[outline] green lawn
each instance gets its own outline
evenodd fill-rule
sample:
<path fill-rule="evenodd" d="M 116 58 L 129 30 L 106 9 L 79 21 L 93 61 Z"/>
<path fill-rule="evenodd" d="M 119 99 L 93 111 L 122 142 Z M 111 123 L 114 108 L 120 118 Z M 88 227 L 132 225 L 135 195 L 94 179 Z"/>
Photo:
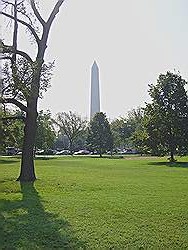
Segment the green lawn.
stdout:
<path fill-rule="evenodd" d="M 19 159 L 0 157 L 0 249 L 122 249 L 126 248 L 131 249 L 188 249 L 188 158 L 180 158 L 178 162 L 173 164 L 165 163 L 166 158 L 153 158 L 127 157 L 123 159 L 104 159 L 84 157 L 62 157 L 51 159 L 36 159 L 36 171 L 38 178 L 34 185 L 28 184 L 21 185 L 15 180 L 19 172 Z"/>

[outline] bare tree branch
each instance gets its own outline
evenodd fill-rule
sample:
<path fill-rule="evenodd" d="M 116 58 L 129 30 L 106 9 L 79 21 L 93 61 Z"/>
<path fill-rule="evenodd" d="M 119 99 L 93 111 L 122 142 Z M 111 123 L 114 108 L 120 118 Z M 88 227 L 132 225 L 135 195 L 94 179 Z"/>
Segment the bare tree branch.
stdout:
<path fill-rule="evenodd" d="M 2 92 L 1 90 L 2 93 L 1 94 L 3 95 L 5 91 L 6 93 L 6 89 L 7 91 L 10 87 L 10 83 L 9 85 L 3 88 L 2 86 Z"/>
<path fill-rule="evenodd" d="M 5 56 L 1 57 L 0 55 L 0 60 L 11 60 L 12 62 L 12 57 L 10 56 Z"/>
<path fill-rule="evenodd" d="M 28 60 L 28 61 L 33 62 L 31 58 L 26 52 L 18 50 L 11 46 L 5 45 L 3 44 L 2 50 L 1 52 L 3 53 L 18 54 L 22 56 Z"/>
<path fill-rule="evenodd" d="M 8 5 L 14 6 L 14 4 L 8 1 L 2 0 L 1 1 L 3 2 L 1 3 L 5 5 L 6 8 Z"/>
<path fill-rule="evenodd" d="M 0 103 L 5 104 L 5 103 L 9 103 L 13 104 L 21 109 L 22 111 L 27 112 L 28 110 L 26 106 L 17 100 L 13 98 L 4 98 L 6 99 L 1 98 L 0 101 Z"/>
<path fill-rule="evenodd" d="M 13 8 L 14 14 L 14 28 L 13 37 L 13 41 L 12 45 L 15 51 L 16 49 L 17 51 L 17 44 L 18 30 L 18 26 L 17 15 L 17 11 L 18 5 L 17 0 L 15 0 L 15 7 Z M 16 63 L 16 53 L 13 53 L 12 56 L 12 66 L 15 61 Z"/>
<path fill-rule="evenodd" d="M 12 5 L 14 8 L 14 4 L 6 0 L 1 0 L 2 2 L 2 4 L 4 4 L 8 6 L 8 5 Z M 17 3 L 17 7 L 18 6 L 24 2 L 24 0 L 20 1 L 22 2 Z"/>
<path fill-rule="evenodd" d="M 39 60 L 43 61 L 45 51 L 47 47 L 47 41 L 49 33 L 51 26 L 52 23 L 55 17 L 59 11 L 60 6 L 62 5 L 65 0 L 58 0 L 53 9 L 48 19 L 48 20 L 43 27 L 43 32 L 42 37 L 40 42 L 40 46 L 44 49 L 38 51 L 37 58 Z"/>
<path fill-rule="evenodd" d="M 58 0 L 53 9 L 49 17 L 47 22 L 49 26 L 50 26 L 53 21 L 55 17 L 59 11 L 60 6 L 62 5 L 65 0 Z"/>
<path fill-rule="evenodd" d="M 30 0 L 30 3 L 34 13 L 37 18 L 42 25 L 43 27 L 46 23 L 42 17 L 41 16 L 36 7 L 34 0 Z"/>
<path fill-rule="evenodd" d="M 24 21 L 20 19 L 17 19 L 17 21 L 27 27 L 31 32 L 35 39 L 37 43 L 38 44 L 39 44 L 40 40 L 35 30 L 31 25 Z M 1 11 L 0 14 L 1 14 L 9 18 L 14 20 L 14 17 L 11 15 L 7 13 Z"/>

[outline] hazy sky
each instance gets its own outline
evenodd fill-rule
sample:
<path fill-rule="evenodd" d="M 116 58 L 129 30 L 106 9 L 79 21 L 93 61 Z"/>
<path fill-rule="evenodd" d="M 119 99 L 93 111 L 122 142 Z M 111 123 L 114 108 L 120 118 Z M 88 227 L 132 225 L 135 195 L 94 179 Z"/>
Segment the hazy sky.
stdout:
<path fill-rule="evenodd" d="M 149 83 L 155 83 L 159 74 L 168 71 L 179 70 L 183 77 L 188 81 L 188 0 L 182 0 L 78 0 L 66 0 L 53 25 L 50 35 L 46 57 L 47 61 L 55 59 L 55 64 L 54 75 L 52 81 L 52 86 L 40 101 L 39 109 L 49 109 L 54 113 L 71 110 L 89 118 L 90 88 L 90 70 L 94 60 L 98 63 L 100 71 L 101 111 L 106 112 L 107 116 L 111 118 L 125 115 L 128 110 L 144 105 L 145 101 L 149 101 L 149 97 L 147 92 Z M 46 11 L 45 15 L 55 1 L 49 0 L 45 0 L 42 9 Z"/>

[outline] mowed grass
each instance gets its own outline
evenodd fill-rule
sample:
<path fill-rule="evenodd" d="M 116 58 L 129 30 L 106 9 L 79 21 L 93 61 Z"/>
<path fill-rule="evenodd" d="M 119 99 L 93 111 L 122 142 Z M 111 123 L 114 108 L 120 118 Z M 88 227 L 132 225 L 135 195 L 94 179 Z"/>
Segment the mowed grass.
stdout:
<path fill-rule="evenodd" d="M 1 157 L 0 162 L 0 249 L 126 249 L 146 249 L 150 248 L 159 249 L 188 249 L 188 157 L 180 158 L 178 162 L 173 164 L 166 163 L 166 158 L 128 157 L 124 159 L 106 159 L 83 157 L 62 157 L 50 159 L 45 158 L 36 160 L 36 172 L 39 179 L 33 184 L 21 184 L 15 180 L 19 172 L 19 159 Z"/>

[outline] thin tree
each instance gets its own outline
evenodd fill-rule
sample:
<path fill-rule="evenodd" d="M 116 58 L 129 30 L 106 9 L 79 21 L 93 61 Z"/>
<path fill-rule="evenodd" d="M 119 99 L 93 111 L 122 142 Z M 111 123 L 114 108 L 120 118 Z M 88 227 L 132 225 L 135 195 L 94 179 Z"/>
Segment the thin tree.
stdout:
<path fill-rule="evenodd" d="M 10 103 L 16 106 L 25 112 L 25 118 L 24 137 L 20 176 L 16 179 L 22 182 L 34 181 L 36 178 L 34 166 L 34 151 L 37 123 L 37 107 L 38 99 L 41 94 L 42 90 L 44 90 L 48 87 L 51 75 L 52 64 L 44 64 L 44 57 L 47 46 L 48 37 L 53 22 L 64 0 L 58 0 L 53 8 L 46 21 L 43 18 L 39 12 L 35 0 L 25 1 L 27 0 L 2 0 L 3 8 L 1 12 L 3 16 L 13 21 L 13 41 L 9 44 L 4 44 L 1 40 L 1 48 L 3 55 L 2 59 L 5 60 L 3 72 L 3 81 L 1 103 L 5 104 Z M 31 55 L 18 48 L 18 32 L 21 25 L 29 31 L 36 45 L 37 49 L 35 58 L 32 57 L 34 51 L 31 51 Z"/>

